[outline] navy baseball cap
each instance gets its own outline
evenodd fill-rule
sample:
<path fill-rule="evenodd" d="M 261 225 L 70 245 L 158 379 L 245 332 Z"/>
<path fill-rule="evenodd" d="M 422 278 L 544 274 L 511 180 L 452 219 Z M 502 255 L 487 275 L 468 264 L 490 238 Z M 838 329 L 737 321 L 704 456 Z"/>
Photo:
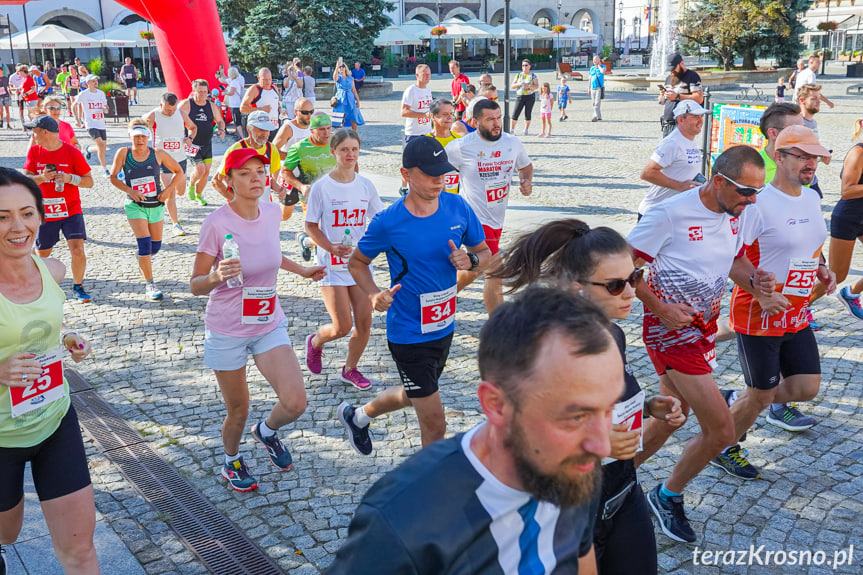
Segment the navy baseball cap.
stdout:
<path fill-rule="evenodd" d="M 457 170 L 449 161 L 442 145 L 434 137 L 422 136 L 413 139 L 406 145 L 403 154 L 403 167 L 407 169 L 418 168 L 427 175 L 435 177 Z"/>
<path fill-rule="evenodd" d="M 678 53 L 673 53 L 668 56 L 667 65 L 668 63 L 668 70 L 674 70 L 683 60 L 682 56 Z"/>
<path fill-rule="evenodd" d="M 59 124 L 55 119 L 47 115 L 39 115 L 30 122 L 24 123 L 23 126 L 28 129 L 38 128 L 46 130 L 50 132 L 59 133 Z"/>

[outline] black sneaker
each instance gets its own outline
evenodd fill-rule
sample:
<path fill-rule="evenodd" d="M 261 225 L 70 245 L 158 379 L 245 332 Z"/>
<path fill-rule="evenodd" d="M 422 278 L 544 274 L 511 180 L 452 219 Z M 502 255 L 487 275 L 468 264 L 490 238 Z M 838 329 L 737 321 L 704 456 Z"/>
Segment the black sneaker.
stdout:
<path fill-rule="evenodd" d="M 369 434 L 369 426 L 359 427 L 353 422 L 355 408 L 350 405 L 346 402 L 342 402 L 337 409 L 337 414 L 339 419 L 345 428 L 348 440 L 357 452 L 364 455 L 370 455 L 373 449 L 371 440 Z"/>
<path fill-rule="evenodd" d="M 266 437 L 262 436 L 260 432 L 260 425 L 264 422 L 260 422 L 251 427 L 250 431 L 255 441 L 264 445 L 268 452 L 271 463 L 277 468 L 284 471 L 292 469 L 292 457 L 288 449 L 287 449 L 276 434 Z"/>
<path fill-rule="evenodd" d="M 727 453 L 721 453 L 710 461 L 711 464 L 724 470 L 732 476 L 745 480 L 754 480 L 761 476 L 760 472 L 756 467 L 749 463 L 746 457 L 747 451 L 738 444 L 728 449 Z"/>
<path fill-rule="evenodd" d="M 311 261 L 312 256 L 311 243 L 311 239 L 309 235 L 302 231 L 297 237 L 297 241 L 299 245 L 301 250 L 301 254 L 304 261 Z M 309 245 L 306 245 L 306 241 L 308 241 Z"/>
<path fill-rule="evenodd" d="M 659 492 L 662 484 L 659 484 L 649 492 L 647 498 L 661 529 L 668 537 L 679 542 L 694 543 L 697 538 L 685 515 L 683 495 L 674 496 L 665 501 L 660 497 Z"/>

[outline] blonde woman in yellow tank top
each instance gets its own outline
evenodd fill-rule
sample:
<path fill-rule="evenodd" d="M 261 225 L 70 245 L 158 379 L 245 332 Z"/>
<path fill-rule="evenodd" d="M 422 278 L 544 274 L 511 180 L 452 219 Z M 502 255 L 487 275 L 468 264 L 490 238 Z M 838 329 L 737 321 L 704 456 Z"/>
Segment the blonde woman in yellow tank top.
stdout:
<path fill-rule="evenodd" d="M 64 291 L 58 286 L 65 274 L 65 266 L 56 259 L 41 259 L 32 252 L 38 228 L 45 217 L 40 188 L 30 179 L 14 170 L 0 168 L 0 326 L 0 423 L 0 547 L 14 543 L 21 530 L 23 518 L 23 479 L 26 462 L 31 464 L 34 481 L 58 560 L 66 573 L 99 574 L 99 568 L 93 542 L 95 523 L 94 496 L 77 418 L 69 398 L 69 388 L 63 376 L 63 359 L 68 356 L 78 363 L 90 353 L 90 345 L 76 331 L 66 329 L 63 320 Z M 0 552 L 0 572 L 6 573 L 3 556 Z"/>

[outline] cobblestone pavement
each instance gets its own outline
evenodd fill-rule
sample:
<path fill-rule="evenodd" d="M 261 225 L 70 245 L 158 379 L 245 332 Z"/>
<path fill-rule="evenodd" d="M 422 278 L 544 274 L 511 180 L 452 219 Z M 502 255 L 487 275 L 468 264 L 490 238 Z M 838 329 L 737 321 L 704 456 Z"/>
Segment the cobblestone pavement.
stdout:
<path fill-rule="evenodd" d="M 309 402 L 305 415 L 281 432 L 295 459 L 293 471 L 277 472 L 248 434 L 240 448 L 261 487 L 246 495 L 229 490 L 218 474 L 221 457 L 220 426 L 224 411 L 215 378 L 202 364 L 205 298 L 191 296 L 188 286 L 200 223 L 222 200 L 208 189 L 209 208 L 177 200 L 187 237 L 168 237 L 154 264 L 155 278 L 167 297 L 160 304 L 147 301 L 136 263 L 134 242 L 122 210 L 123 197 L 104 177 L 96 176 L 96 188 L 83 194 L 89 237 L 86 287 L 93 297 L 92 304 L 66 303 L 67 319 L 93 341 L 93 357 L 77 367 L 93 386 L 170 462 L 229 518 L 236 523 L 289 574 L 313 574 L 326 569 L 344 538 L 354 510 L 368 486 L 421 447 L 416 420 L 410 409 L 373 422 L 374 455 L 365 459 L 351 450 L 333 413 L 342 399 L 358 404 L 399 379 L 385 345 L 384 316 L 375 315 L 371 342 L 359 366 L 376 384 L 365 393 L 339 383 L 338 370 L 346 351 L 346 340 L 327 346 L 321 376 L 304 371 Z M 801 408 L 821 421 L 811 430 L 793 435 L 758 421 L 746 444 L 752 461 L 764 470 L 762 479 L 744 483 L 708 466 L 686 490 L 687 508 L 703 550 L 749 549 L 750 544 L 776 550 L 820 549 L 831 562 L 835 551 L 855 547 L 854 565 L 837 568 L 842 573 L 863 573 L 863 447 L 859 324 L 831 297 L 815 304 L 815 315 L 823 327 L 817 336 L 822 351 L 824 382 L 818 397 Z M 659 105 L 645 92 L 611 92 L 603 104 L 603 123 L 591 123 L 585 83 L 573 82 L 575 96 L 567 123 L 554 120 L 552 139 L 538 139 L 539 113 L 524 141 L 535 163 L 538 197 L 514 201 L 505 242 L 526 226 L 523 217 L 581 217 L 627 231 L 635 221 L 635 208 L 647 188 L 637 177 L 659 139 Z M 150 574 L 207 572 L 169 529 L 170 518 L 160 516 L 129 486 L 108 459 L 88 443 L 98 508 Z M 461 297 L 452 352 L 440 385 L 450 433 L 464 431 L 482 419 L 475 391 L 478 376 L 475 359 L 478 332 L 486 317 L 479 283 Z M 406 80 L 398 80 L 392 99 L 364 102 L 362 170 L 394 177 L 400 160 L 401 122 L 394 121 Z M 843 94 L 850 81 L 839 77 L 839 68 L 824 84 L 836 107 L 818 115 L 823 142 L 837 153 L 837 162 L 819 168 L 826 217 L 838 198 L 838 175 L 861 99 Z M 297 277 L 282 273 L 279 282 L 280 299 L 290 321 L 289 331 L 302 364 L 304 337 L 328 318 L 316 286 Z M 691 547 L 675 543 L 658 532 L 659 562 L 663 573 L 828 573 L 834 566 L 695 566 Z M 696 426 L 690 421 L 639 473 L 646 490 L 667 475 Z M 622 324 L 630 342 L 630 361 L 642 386 L 655 394 L 659 385 L 639 337 L 639 312 Z M 723 388 L 744 388 L 735 348 L 727 343 L 719 345 L 717 379 Z M 251 404 L 250 424 L 264 417 L 276 398 L 252 364 L 249 369 Z M 3 132 L 0 141 L 0 166 L 21 167 L 26 148 L 24 134 Z M 297 216 L 282 226 L 283 251 L 300 260 L 294 237 L 302 222 Z M 143 113 L 157 104 L 159 90 L 145 89 L 134 112 Z M 124 140 L 123 124 L 109 125 L 109 157 Z M 432 87 L 437 93 L 448 89 L 448 77 L 433 76 Z M 714 101 L 735 101 L 733 92 L 714 93 Z M 385 201 L 395 201 L 395 187 L 379 190 Z M 61 243 L 54 254 L 68 264 L 68 252 Z M 856 257 L 851 274 L 859 277 L 863 259 Z M 376 267 L 378 283 L 385 284 L 384 268 Z M 554 82 L 547 72 L 540 80 Z"/>

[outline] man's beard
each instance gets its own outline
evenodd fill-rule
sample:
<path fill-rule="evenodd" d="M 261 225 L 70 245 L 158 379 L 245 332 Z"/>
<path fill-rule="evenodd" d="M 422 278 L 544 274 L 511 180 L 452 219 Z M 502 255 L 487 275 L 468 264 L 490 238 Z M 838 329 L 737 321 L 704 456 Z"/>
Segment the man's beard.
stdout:
<path fill-rule="evenodd" d="M 563 508 L 584 505 L 591 500 L 600 487 L 602 474 L 600 457 L 590 454 L 565 459 L 558 470 L 551 475 L 540 471 L 528 457 L 530 449 L 522 428 L 515 416 L 509 434 L 503 444 L 509 450 L 515 464 L 517 473 L 525 490 L 538 500 L 548 502 Z M 594 461 L 594 468 L 573 478 L 564 472 L 563 467 L 574 464 L 583 464 Z"/>
<path fill-rule="evenodd" d="M 806 110 L 806 112 L 810 115 L 814 115 L 818 113 L 819 113 L 820 109 L 818 108 L 811 107 L 807 107 Z"/>
<path fill-rule="evenodd" d="M 249 139 L 256 149 L 263 147 L 267 142 L 269 136 L 263 136 L 260 141 L 255 138 L 250 132 L 249 134 Z"/>
<path fill-rule="evenodd" d="M 497 135 L 493 135 L 493 134 L 490 130 L 486 130 L 478 126 L 477 130 L 480 134 L 480 135 L 484 140 L 493 142 L 497 141 L 501 138 L 503 131 L 501 130 Z"/>

